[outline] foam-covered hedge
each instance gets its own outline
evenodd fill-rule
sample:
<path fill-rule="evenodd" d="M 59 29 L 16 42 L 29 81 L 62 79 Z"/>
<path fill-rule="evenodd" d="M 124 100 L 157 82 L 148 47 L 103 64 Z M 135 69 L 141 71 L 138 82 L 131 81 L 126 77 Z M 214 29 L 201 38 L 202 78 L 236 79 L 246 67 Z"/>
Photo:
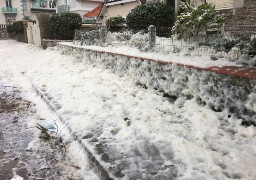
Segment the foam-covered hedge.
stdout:
<path fill-rule="evenodd" d="M 77 13 L 72 13 L 66 12 L 64 13 L 58 13 L 51 16 L 49 20 L 49 26 L 53 36 L 53 38 L 63 40 L 72 40 L 74 37 L 75 30 L 80 28 L 82 23 L 82 19 L 80 15 Z"/>

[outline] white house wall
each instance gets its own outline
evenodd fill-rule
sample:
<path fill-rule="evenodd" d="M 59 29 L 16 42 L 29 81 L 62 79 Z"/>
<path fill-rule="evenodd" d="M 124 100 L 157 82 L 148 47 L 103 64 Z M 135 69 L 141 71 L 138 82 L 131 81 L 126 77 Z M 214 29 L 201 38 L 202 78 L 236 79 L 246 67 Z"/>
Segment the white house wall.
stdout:
<path fill-rule="evenodd" d="M 72 8 L 77 8 L 78 6 L 78 1 L 74 0 L 69 0 L 68 3 L 68 5 L 70 6 L 70 10 Z"/>
<path fill-rule="evenodd" d="M 79 13 L 82 17 L 85 13 L 89 12 L 98 6 L 103 2 L 105 1 L 102 0 L 102 2 L 96 2 L 85 0 L 67 0 L 67 6 L 68 4 L 69 6 L 69 11 L 75 13 Z M 57 6 L 65 5 L 66 1 L 66 0 L 58 0 L 57 2 Z"/>
<path fill-rule="evenodd" d="M 224 9 L 231 8 L 229 9 L 233 8 L 234 2 L 234 0 L 207 0 L 208 3 L 212 3 L 216 5 L 216 9 Z"/>
<path fill-rule="evenodd" d="M 234 6 L 234 0 L 206 0 L 207 3 L 212 3 L 216 5 L 216 9 L 218 10 L 219 9 L 232 9 Z M 203 0 L 195 0 L 196 3 L 200 4 L 205 1 Z M 237 0 L 240 1 L 244 1 L 242 0 Z"/>
<path fill-rule="evenodd" d="M 83 8 L 88 9 L 89 7 L 90 11 L 100 5 L 102 2 L 87 2 L 85 3 L 84 3 L 80 6 Z"/>
<path fill-rule="evenodd" d="M 2 11 L 2 9 L 1 8 L 0 16 L 0 24 L 6 24 L 5 19 L 5 17 Z M 0 8 L 5 7 L 5 1 L 0 1 L 0 7 L 2 7 Z"/>
<path fill-rule="evenodd" d="M 130 2 L 122 4 L 118 4 L 110 6 L 107 7 L 105 12 L 104 15 L 102 22 L 103 25 L 105 25 L 106 20 L 112 17 L 114 17 L 118 16 L 118 15 L 123 17 L 126 18 L 126 17 L 130 11 L 139 5 L 141 4 L 137 1 L 132 1 L 134 2 Z"/>

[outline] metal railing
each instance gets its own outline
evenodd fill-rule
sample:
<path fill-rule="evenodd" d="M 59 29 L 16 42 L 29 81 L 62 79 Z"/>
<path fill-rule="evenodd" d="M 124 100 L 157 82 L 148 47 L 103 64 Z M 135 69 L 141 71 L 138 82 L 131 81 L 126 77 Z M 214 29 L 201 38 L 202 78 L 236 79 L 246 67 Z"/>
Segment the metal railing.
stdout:
<path fill-rule="evenodd" d="M 7 7 L 3 7 L 2 10 L 4 13 L 17 13 L 17 8 Z"/>
<path fill-rule="evenodd" d="M 157 36 L 155 46 L 155 50 L 162 53 L 179 52 L 185 49 L 189 51 L 194 50 L 200 52 L 201 55 L 206 54 L 211 54 L 211 52 L 216 52 L 214 53 L 220 52 L 228 55 L 236 47 L 239 51 L 240 55 L 244 54 L 245 55 L 256 56 L 256 31 L 245 31 L 240 34 L 238 33 L 234 34 L 227 32 L 208 34 L 202 34 L 195 37 L 188 38 L 184 40 L 178 36 L 172 36 L 168 37 L 169 33 L 165 36 L 166 35 Z M 239 58 L 238 55 L 234 60 Z"/>
<path fill-rule="evenodd" d="M 55 1 L 36 1 L 38 2 L 34 2 L 32 5 L 32 8 L 36 8 L 51 9 L 56 9 L 56 5 Z"/>
<path fill-rule="evenodd" d="M 0 24 L 0 29 L 6 29 L 7 27 L 7 25 L 5 24 Z"/>
<path fill-rule="evenodd" d="M 132 47 L 138 49 L 142 51 L 151 51 L 156 52 L 161 54 L 178 53 L 184 54 L 188 56 L 192 55 L 199 56 L 205 55 L 209 56 L 210 55 L 213 60 L 220 58 L 228 58 L 233 61 L 237 60 L 240 58 L 248 60 L 256 57 L 256 31 L 244 31 L 240 33 L 229 32 L 213 31 L 205 33 L 201 33 L 197 36 L 193 37 L 188 37 L 184 39 L 177 35 L 172 35 L 170 27 L 154 28 L 148 29 L 148 31 L 135 33 L 130 31 L 111 32 L 101 26 L 92 31 L 80 32 L 76 32 L 75 43 L 82 45 L 114 46 L 118 47 L 123 45 Z M 250 61 L 242 63 L 250 63 Z"/>

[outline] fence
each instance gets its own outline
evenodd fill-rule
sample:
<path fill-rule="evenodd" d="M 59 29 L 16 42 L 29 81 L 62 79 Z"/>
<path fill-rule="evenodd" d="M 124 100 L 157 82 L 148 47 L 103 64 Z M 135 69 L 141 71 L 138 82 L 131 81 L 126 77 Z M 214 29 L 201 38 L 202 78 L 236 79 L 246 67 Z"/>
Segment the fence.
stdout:
<path fill-rule="evenodd" d="M 5 24 L 0 24 L 0 29 L 6 29 L 7 27 L 7 25 Z"/>
<path fill-rule="evenodd" d="M 212 56 L 212 59 L 215 60 L 219 58 L 228 58 L 233 61 L 237 60 L 240 58 L 247 60 L 256 56 L 256 31 L 249 32 L 234 35 L 227 33 L 223 33 L 218 32 L 209 34 L 201 34 L 196 37 L 184 39 L 171 35 L 171 28 L 162 28 L 161 30 L 157 29 L 153 26 L 149 27 L 149 28 L 147 33 L 143 32 L 135 33 L 135 34 L 129 31 L 119 32 L 109 32 L 104 29 L 99 29 L 91 31 L 85 32 L 81 32 L 77 31 L 75 37 L 75 43 L 78 43 L 80 45 L 88 45 L 111 46 L 129 46 L 138 49 L 142 51 L 152 51 L 164 54 L 174 53 L 178 53 L 182 52 L 188 55 L 208 55 Z M 244 36 L 245 33 L 248 36 Z"/>
<path fill-rule="evenodd" d="M 0 24 L 0 38 L 8 38 L 7 27 L 7 25 L 5 24 Z"/>

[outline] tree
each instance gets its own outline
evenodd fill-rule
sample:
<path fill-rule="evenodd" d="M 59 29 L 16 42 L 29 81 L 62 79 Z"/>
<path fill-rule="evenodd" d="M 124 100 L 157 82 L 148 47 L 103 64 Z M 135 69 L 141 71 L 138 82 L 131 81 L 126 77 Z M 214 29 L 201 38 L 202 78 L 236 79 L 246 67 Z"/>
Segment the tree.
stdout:
<path fill-rule="evenodd" d="M 150 25 L 154 25 L 158 28 L 159 27 L 172 27 L 174 22 L 174 12 L 172 8 L 173 7 L 168 6 L 161 2 L 150 2 L 152 3 L 148 3 L 140 5 L 135 8 L 128 14 L 126 19 L 127 25 L 130 29 L 135 30 L 140 30 L 147 29 Z"/>
<path fill-rule="evenodd" d="M 176 34 L 180 35 L 181 37 L 186 38 L 196 36 L 201 32 L 206 33 L 211 24 L 217 23 L 218 27 L 219 28 L 220 28 L 224 21 L 224 16 L 222 15 L 218 15 L 215 10 L 215 5 L 208 3 L 202 4 L 198 6 L 192 1 L 186 0 L 187 1 L 181 3 L 181 11 L 182 13 L 178 16 L 176 21 L 172 29 L 172 31 Z"/>
<path fill-rule="evenodd" d="M 66 12 L 64 13 L 58 13 L 51 16 L 49 20 L 49 26 L 54 38 L 64 40 L 70 40 L 74 38 L 74 36 L 75 30 L 80 28 L 82 23 L 82 20 L 81 16 L 77 13 L 72 13 Z"/>

